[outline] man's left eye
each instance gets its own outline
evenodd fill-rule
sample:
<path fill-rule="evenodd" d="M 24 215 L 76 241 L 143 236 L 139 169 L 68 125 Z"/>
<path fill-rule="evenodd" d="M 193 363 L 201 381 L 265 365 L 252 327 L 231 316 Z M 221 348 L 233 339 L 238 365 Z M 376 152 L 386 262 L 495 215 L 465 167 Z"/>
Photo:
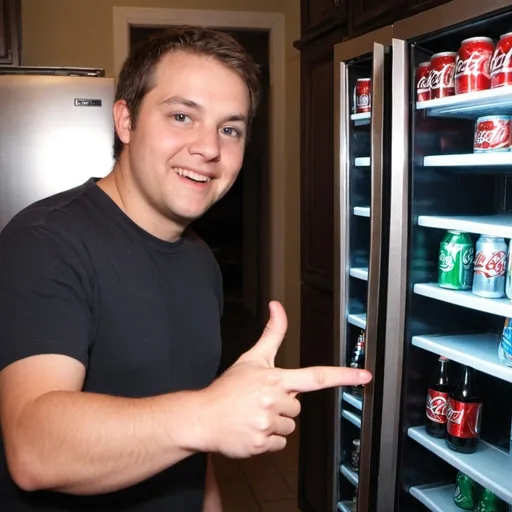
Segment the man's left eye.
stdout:
<path fill-rule="evenodd" d="M 222 133 L 223 133 L 226 135 L 234 137 L 240 137 L 241 135 L 240 131 L 235 128 L 231 127 L 226 127 L 222 129 Z"/>

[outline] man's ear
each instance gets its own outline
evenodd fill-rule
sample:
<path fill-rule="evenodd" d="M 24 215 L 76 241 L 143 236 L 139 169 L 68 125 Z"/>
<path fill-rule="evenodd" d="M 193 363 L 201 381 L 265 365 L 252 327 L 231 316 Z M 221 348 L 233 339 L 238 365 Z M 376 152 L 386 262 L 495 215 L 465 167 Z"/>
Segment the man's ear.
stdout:
<path fill-rule="evenodd" d="M 125 100 L 118 100 L 114 105 L 113 109 L 113 113 L 115 128 L 118 136 L 121 141 L 125 144 L 129 144 L 130 140 L 131 130 L 131 118 L 129 110 Z"/>

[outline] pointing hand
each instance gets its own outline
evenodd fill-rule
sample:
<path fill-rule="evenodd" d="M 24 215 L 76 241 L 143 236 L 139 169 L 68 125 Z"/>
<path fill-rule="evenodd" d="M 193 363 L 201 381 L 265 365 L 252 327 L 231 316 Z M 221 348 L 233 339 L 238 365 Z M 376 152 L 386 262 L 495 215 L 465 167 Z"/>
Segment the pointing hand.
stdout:
<path fill-rule="evenodd" d="M 275 368 L 275 358 L 286 333 L 287 327 L 287 316 L 280 302 L 271 302 L 269 306 L 270 310 L 270 318 L 261 337 L 253 347 L 239 358 L 226 372 L 202 392 L 202 427 L 206 433 L 204 451 L 220 452 L 229 457 L 241 458 L 269 451 L 276 451 L 285 447 L 287 435 L 291 434 L 295 428 L 294 418 L 300 413 L 300 402 L 296 399 L 296 394 L 334 387 L 365 384 L 371 380 L 371 374 L 364 370 L 336 367 L 313 367 L 290 370 Z"/>

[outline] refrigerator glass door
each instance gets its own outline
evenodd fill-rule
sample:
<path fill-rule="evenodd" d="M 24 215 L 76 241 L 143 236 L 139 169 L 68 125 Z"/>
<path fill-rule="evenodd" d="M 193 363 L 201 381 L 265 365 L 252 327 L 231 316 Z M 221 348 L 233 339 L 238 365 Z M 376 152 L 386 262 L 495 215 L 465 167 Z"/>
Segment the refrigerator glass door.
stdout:
<path fill-rule="evenodd" d="M 114 131 L 112 113 L 114 94 L 114 81 L 108 78 L 69 77 L 25 75 L 0 76 L 0 110 L 2 114 L 0 125 L 0 230 L 21 209 L 40 199 L 81 184 L 91 177 L 104 177 L 113 167 L 112 149 Z"/>
<path fill-rule="evenodd" d="M 393 45 L 393 124 L 390 247 L 386 349 L 378 501 L 380 511 L 456 511 L 457 476 L 460 471 L 475 482 L 467 487 L 476 510 L 484 488 L 498 499 L 512 505 L 512 459 L 510 451 L 510 427 L 512 404 L 512 368 L 505 366 L 498 356 L 498 347 L 505 318 L 512 317 L 512 302 L 507 298 L 482 298 L 475 278 L 476 245 L 481 234 L 503 238 L 502 248 L 494 238 L 496 252 L 489 257 L 486 279 L 493 279 L 504 267 L 506 251 L 499 253 L 512 236 L 510 181 L 512 173 L 512 151 L 475 153 L 474 146 L 477 121 L 482 116 L 512 114 L 512 86 L 417 101 L 415 71 L 438 52 L 458 52 L 463 40 L 477 36 L 491 38 L 495 43 L 512 26 L 512 12 L 508 3 L 498 0 L 489 3 L 456 1 L 395 25 Z M 449 359 L 449 393 L 455 393 L 464 366 L 474 369 L 476 393 L 484 404 L 466 432 L 468 407 L 458 411 L 457 394 L 445 398 L 441 394 L 436 409 L 426 397 L 434 382 L 440 355 Z M 460 273 L 445 265 L 445 249 L 441 250 L 441 242 L 450 229 L 468 235 L 471 257 L 452 260 Z M 444 431 L 438 438 L 427 431 L 428 415 L 437 419 L 432 424 L 450 425 L 461 445 L 455 448 Z M 479 439 L 471 453 L 462 453 L 461 446 L 468 446 L 475 437 Z M 447 275 L 454 280 L 451 287 L 440 286 Z"/>
<path fill-rule="evenodd" d="M 335 330 L 339 352 L 336 356 L 337 362 L 344 367 L 356 362 L 373 373 L 374 380 L 363 388 L 341 388 L 337 398 L 336 430 L 338 437 L 335 444 L 338 460 L 334 486 L 338 510 L 352 510 L 352 500 L 357 498 L 357 510 L 370 510 L 376 487 L 376 472 L 369 469 L 376 463 L 379 424 L 380 390 L 379 360 L 383 350 L 381 329 L 384 306 L 385 280 L 382 275 L 383 264 L 387 255 L 387 170 L 385 166 L 385 110 L 387 89 L 386 72 L 388 67 L 391 27 L 387 28 L 335 47 L 336 150 L 337 154 L 335 174 L 336 214 L 336 249 Z"/>

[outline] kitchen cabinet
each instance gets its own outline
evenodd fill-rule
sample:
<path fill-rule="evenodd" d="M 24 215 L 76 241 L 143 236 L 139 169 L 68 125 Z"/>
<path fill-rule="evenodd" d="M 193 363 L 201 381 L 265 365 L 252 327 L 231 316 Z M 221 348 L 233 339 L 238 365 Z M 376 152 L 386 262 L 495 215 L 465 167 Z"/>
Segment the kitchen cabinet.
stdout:
<path fill-rule="evenodd" d="M 334 198 L 333 194 L 334 182 L 334 92 L 333 49 L 335 37 L 327 37 L 313 43 L 303 50 L 301 56 L 301 131 L 301 211 L 301 272 L 303 281 L 326 290 L 333 290 L 334 237 Z"/>
<path fill-rule="evenodd" d="M 398 20 L 447 2 L 449 0 L 349 0 L 348 9 L 348 25 L 349 37 L 354 37 L 392 23 Z"/>
<path fill-rule="evenodd" d="M 21 65 L 21 11 L 20 0 L 0 0 L 0 65 Z"/>
<path fill-rule="evenodd" d="M 302 412 L 300 418 L 300 461 L 298 505 L 302 512 L 323 512 L 329 510 L 330 496 L 332 489 L 332 462 L 325 457 L 326 453 L 334 455 L 333 435 L 334 421 L 334 393 L 332 389 L 302 394 L 301 399 Z M 330 364 L 332 360 L 333 312 L 333 301 L 332 294 L 315 290 L 303 284 L 301 291 L 301 366 Z"/>
<path fill-rule="evenodd" d="M 347 0 L 302 0 L 301 5 L 301 30 L 303 35 L 307 34 L 314 37 L 326 32 L 334 29 L 344 24 L 346 20 L 346 8 Z"/>

